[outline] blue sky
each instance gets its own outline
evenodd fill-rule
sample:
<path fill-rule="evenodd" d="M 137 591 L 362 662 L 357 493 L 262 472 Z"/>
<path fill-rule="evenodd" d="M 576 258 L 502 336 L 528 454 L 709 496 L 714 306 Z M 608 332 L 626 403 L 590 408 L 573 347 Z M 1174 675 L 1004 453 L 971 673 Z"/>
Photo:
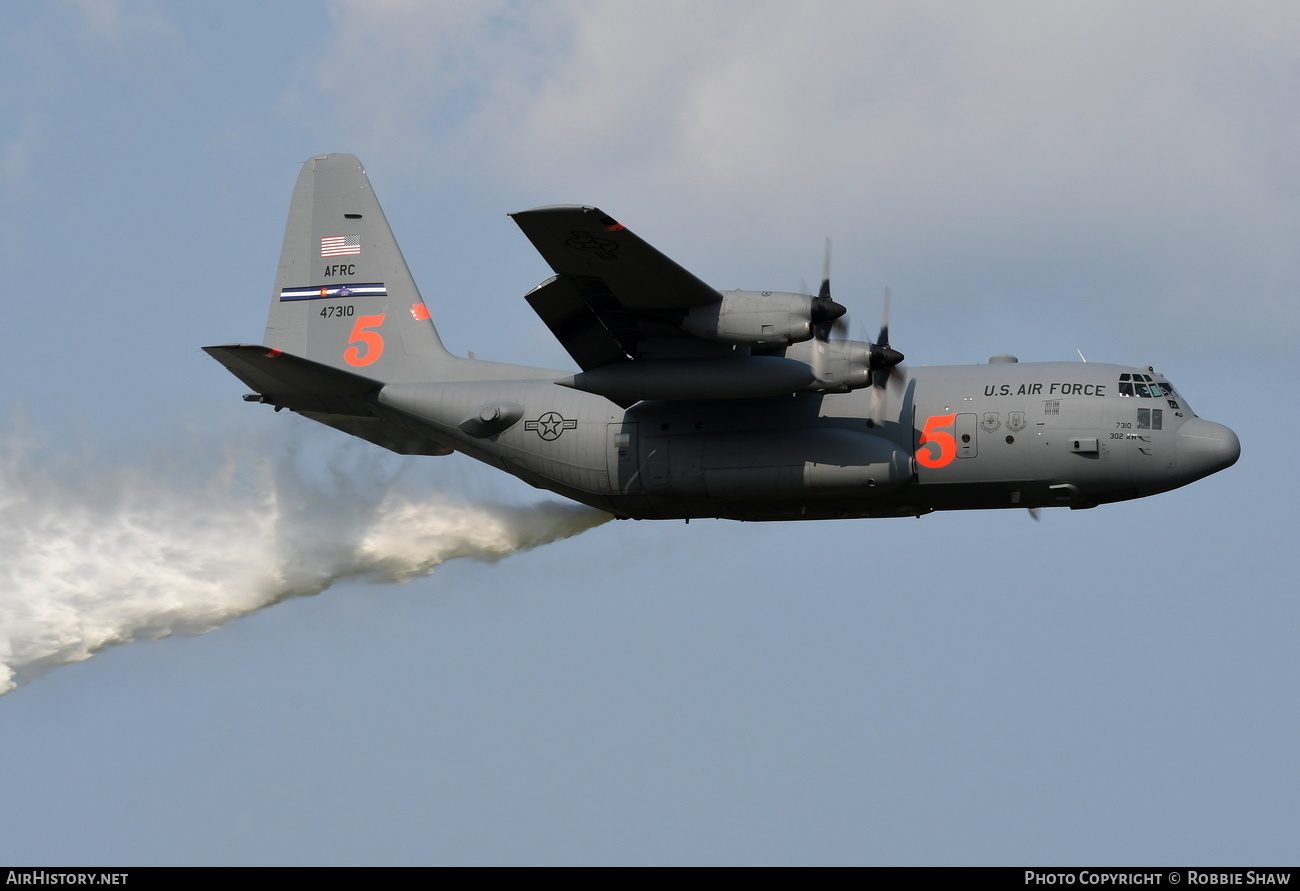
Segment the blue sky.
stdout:
<path fill-rule="evenodd" d="M 1294 571 L 1295 420 L 1282 396 L 1298 370 L 1300 13 L 1286 3 L 1049 6 L 926 4 L 289 3 L 200 5 L 84 1 L 12 4 L 0 40 L 0 253 L 9 286 L 3 363 L 9 382 L 0 475 L 0 662 L 20 666 L 16 689 L 0 697 L 0 862 L 64 864 L 567 863 L 1276 863 L 1296 860 L 1299 789 Z M 571 363 L 521 298 L 549 272 L 505 214 L 544 203 L 596 203 L 716 287 L 795 289 L 819 276 L 823 238 L 834 238 L 836 295 L 869 330 L 886 285 L 893 291 L 892 340 L 913 365 L 984 361 L 990 355 L 1150 364 L 1168 375 L 1201 415 L 1236 429 L 1244 451 L 1236 467 L 1178 492 L 1090 511 L 964 513 L 891 521 L 796 524 L 607 523 L 529 550 L 507 551 L 584 525 L 552 499 L 461 457 L 401 459 L 306 421 L 240 402 L 243 387 L 198 348 L 261 338 L 292 183 L 304 158 L 331 150 L 360 155 L 448 348 L 490 359 L 564 368 Z M 419 531 L 405 551 L 371 529 L 368 562 L 340 564 L 331 551 L 381 509 Z M 259 608 L 259 590 L 315 590 L 351 571 L 322 592 Z"/>

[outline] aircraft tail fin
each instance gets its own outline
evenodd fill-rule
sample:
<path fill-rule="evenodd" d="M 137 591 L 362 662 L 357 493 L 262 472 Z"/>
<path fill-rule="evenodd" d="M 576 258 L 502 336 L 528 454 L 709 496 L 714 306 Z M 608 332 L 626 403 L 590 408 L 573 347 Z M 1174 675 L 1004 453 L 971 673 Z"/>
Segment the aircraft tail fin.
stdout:
<path fill-rule="evenodd" d="M 265 345 L 315 362 L 386 382 L 405 382 L 430 378 L 430 361 L 449 358 L 358 158 L 347 154 L 314 156 L 304 164 L 294 190 L 266 330 Z"/>

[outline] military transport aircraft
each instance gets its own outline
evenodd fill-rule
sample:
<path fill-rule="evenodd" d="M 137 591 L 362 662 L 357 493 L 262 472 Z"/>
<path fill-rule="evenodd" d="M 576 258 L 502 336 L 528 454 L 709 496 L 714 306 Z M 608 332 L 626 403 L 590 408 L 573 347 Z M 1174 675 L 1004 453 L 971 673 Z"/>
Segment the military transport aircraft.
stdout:
<path fill-rule="evenodd" d="M 573 373 L 454 357 L 445 349 L 357 157 L 332 153 L 307 160 L 295 186 L 263 345 L 222 345 L 205 349 L 253 391 L 243 398 L 292 411 L 404 455 L 469 455 L 537 486 L 624 518 L 722 518 L 766 520 L 917 516 L 937 510 L 1061 506 L 1084 508 L 1171 490 L 1233 465 L 1241 449 L 1234 431 L 1196 416 L 1182 395 L 1154 369 L 1089 363 L 1018 363 L 1013 356 L 994 356 L 987 364 L 903 369 L 884 324 L 876 344 L 836 339 L 845 309 L 831 299 L 828 275 L 818 296 L 772 291 L 716 291 L 594 206 L 545 206 L 512 216 L 555 273 L 525 297 L 581 369 Z"/>

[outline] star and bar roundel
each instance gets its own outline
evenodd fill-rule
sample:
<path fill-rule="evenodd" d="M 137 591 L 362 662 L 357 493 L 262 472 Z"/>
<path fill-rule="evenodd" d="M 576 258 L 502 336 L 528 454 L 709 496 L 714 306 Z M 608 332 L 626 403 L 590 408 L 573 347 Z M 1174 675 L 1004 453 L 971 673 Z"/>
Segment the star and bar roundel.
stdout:
<path fill-rule="evenodd" d="M 551 441 L 558 439 L 565 430 L 577 428 L 577 419 L 565 419 L 558 412 L 549 411 L 541 415 L 538 419 L 525 421 L 524 428 L 528 431 L 536 431 L 542 440 Z"/>

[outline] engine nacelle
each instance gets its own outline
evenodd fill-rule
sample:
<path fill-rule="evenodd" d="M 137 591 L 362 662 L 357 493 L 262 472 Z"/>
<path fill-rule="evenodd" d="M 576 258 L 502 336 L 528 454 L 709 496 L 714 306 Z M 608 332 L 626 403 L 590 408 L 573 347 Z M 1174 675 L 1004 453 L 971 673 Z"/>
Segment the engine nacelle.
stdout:
<path fill-rule="evenodd" d="M 617 402 L 629 404 L 642 400 L 674 400 L 760 398 L 786 394 L 809 387 L 814 379 L 811 368 L 803 362 L 775 356 L 745 356 L 736 358 L 662 359 L 612 363 L 555 382 L 560 385 L 602 395 Z"/>
<path fill-rule="evenodd" d="M 721 342 L 757 346 L 784 346 L 812 339 L 816 298 L 804 294 L 764 291 L 730 291 L 723 293 L 719 302 L 691 308 L 680 324 L 683 329 L 696 336 Z"/>
<path fill-rule="evenodd" d="M 871 344 L 851 341 L 819 342 L 808 344 L 813 354 L 809 362 L 814 371 L 816 380 L 808 389 L 823 392 L 845 392 L 866 387 L 871 383 Z"/>
<path fill-rule="evenodd" d="M 873 371 L 891 368 L 903 360 L 903 355 L 887 346 L 868 342 L 815 340 L 809 343 L 799 344 L 785 351 L 785 357 L 807 363 L 814 374 L 814 381 L 804 389 L 816 392 L 846 392 L 871 385 Z"/>

